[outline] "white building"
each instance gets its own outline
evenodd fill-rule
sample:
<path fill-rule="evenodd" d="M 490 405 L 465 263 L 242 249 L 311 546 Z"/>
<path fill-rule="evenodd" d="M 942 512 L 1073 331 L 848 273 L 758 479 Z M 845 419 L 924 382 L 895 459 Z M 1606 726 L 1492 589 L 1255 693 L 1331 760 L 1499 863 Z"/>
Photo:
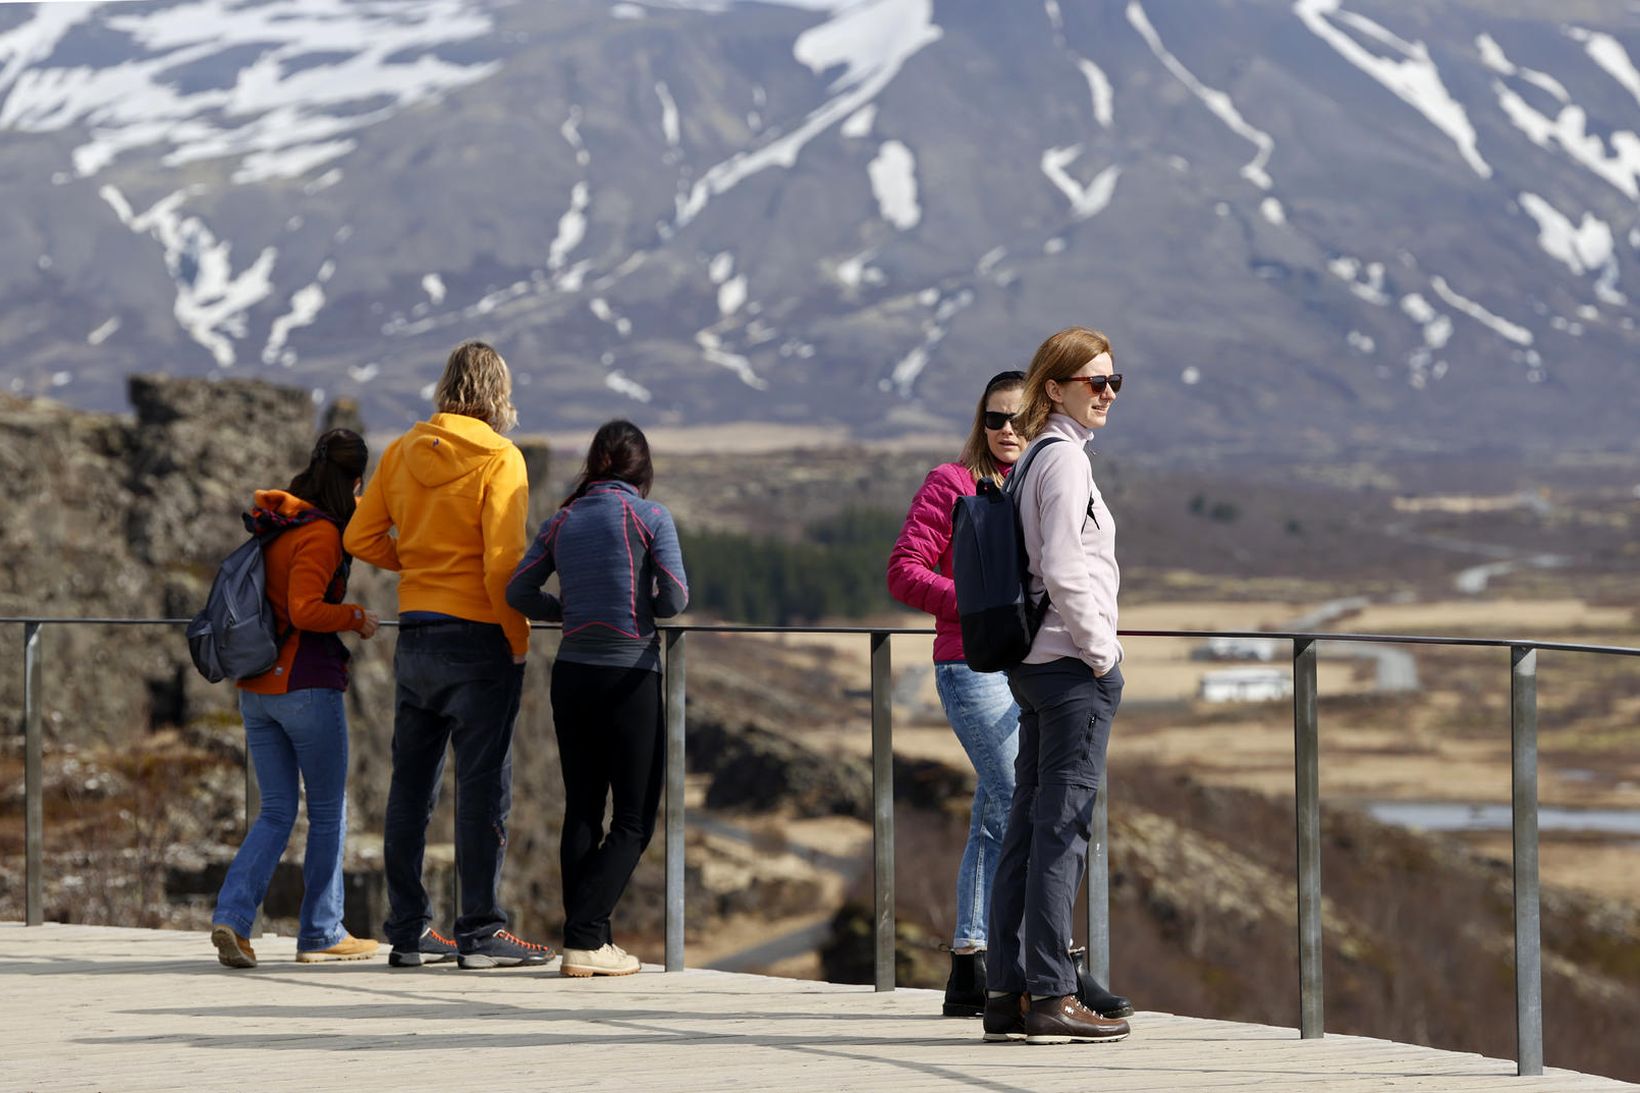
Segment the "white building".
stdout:
<path fill-rule="evenodd" d="M 1199 697 L 1206 702 L 1245 702 L 1272 701 L 1290 697 L 1292 693 L 1291 673 L 1282 669 L 1249 666 L 1218 669 L 1204 673 L 1199 683 Z"/>
<path fill-rule="evenodd" d="M 1224 660 L 1248 660 L 1273 661 L 1286 643 L 1278 639 L 1268 638 L 1212 637 L 1207 640 L 1199 655 L 1205 659 Z"/>

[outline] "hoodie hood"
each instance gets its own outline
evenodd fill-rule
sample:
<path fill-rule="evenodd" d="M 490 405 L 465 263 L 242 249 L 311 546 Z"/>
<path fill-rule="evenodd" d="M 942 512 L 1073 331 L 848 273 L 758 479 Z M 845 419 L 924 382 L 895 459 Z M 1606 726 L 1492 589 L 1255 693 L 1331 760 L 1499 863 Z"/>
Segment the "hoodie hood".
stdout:
<path fill-rule="evenodd" d="M 425 422 L 418 423 L 406 435 L 404 463 L 420 485 L 430 488 L 437 488 L 464 477 L 480 469 L 511 444 L 481 420 L 463 415 L 438 413 Z"/>
<path fill-rule="evenodd" d="M 279 489 L 255 490 L 253 496 L 253 507 L 268 514 L 287 517 L 295 516 L 314 507 L 309 503 L 284 490 Z"/>
<path fill-rule="evenodd" d="M 318 520 L 335 520 L 312 504 L 295 496 L 284 490 L 255 490 L 251 510 L 243 514 L 243 521 L 248 532 L 257 536 L 275 534 Z"/>

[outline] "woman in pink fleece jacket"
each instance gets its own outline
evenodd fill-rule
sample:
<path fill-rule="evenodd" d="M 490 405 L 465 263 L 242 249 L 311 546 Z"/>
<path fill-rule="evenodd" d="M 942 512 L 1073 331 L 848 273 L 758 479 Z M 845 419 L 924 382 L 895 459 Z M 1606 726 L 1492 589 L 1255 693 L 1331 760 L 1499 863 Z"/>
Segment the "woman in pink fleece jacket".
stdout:
<path fill-rule="evenodd" d="M 1122 648 L 1117 636 L 1117 569 L 1114 520 L 1098 489 L 1086 445 L 1106 420 L 1121 387 L 1108 340 L 1098 332 L 1075 326 L 1052 335 L 1038 349 L 1029 368 L 1018 424 L 1035 453 L 1015 491 L 1034 595 L 1048 597 L 1049 607 L 1025 661 L 1008 671 L 1009 684 L 1021 710 L 1016 782 L 995 882 L 984 1038 L 1050 1043 L 1112 1041 L 1128 1036 L 1129 1003 L 1082 979 L 1067 948 L 1113 716 L 1120 702 Z"/>
<path fill-rule="evenodd" d="M 959 496 L 974 496 L 979 478 L 1001 482 L 1025 447 L 1014 426 L 1026 375 L 1018 370 L 999 373 L 988 382 L 977 406 L 971 430 L 958 461 L 935 466 L 914 498 L 888 564 L 888 586 L 896 600 L 935 616 L 935 684 L 947 718 L 973 764 L 977 776 L 969 833 L 958 873 L 956 925 L 943 1011 L 946 1016 L 980 1017 L 985 999 L 984 954 L 992 886 L 1013 790 L 1019 712 L 1002 673 L 976 673 L 966 665 L 952 577 L 951 537 L 953 508 Z"/>

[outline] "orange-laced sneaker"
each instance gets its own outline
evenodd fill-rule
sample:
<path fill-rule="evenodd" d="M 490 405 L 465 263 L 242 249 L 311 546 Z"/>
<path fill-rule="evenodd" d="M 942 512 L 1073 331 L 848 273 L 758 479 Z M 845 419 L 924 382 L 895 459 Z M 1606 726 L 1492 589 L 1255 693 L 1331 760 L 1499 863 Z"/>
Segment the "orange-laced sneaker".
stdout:
<path fill-rule="evenodd" d="M 389 965 L 395 967 L 413 967 L 455 960 L 459 949 L 455 941 L 428 926 L 414 945 L 406 946 L 394 945 L 389 955 Z"/>
<path fill-rule="evenodd" d="M 498 930 L 494 935 L 474 941 L 472 949 L 460 952 L 457 965 L 464 969 L 481 969 L 545 964 L 557 955 L 552 946 L 527 942 L 504 930 Z"/>

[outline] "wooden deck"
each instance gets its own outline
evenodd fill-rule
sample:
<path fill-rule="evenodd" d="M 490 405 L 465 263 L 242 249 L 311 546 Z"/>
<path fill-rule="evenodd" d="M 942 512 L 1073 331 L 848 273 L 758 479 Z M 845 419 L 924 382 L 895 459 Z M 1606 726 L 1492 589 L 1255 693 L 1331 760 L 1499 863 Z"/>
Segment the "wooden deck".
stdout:
<path fill-rule="evenodd" d="M 866 988 L 705 971 L 572 981 L 538 968 L 465 973 L 450 966 L 390 970 L 384 958 L 347 964 L 297 965 L 292 938 L 258 939 L 261 967 L 243 972 L 221 968 L 203 933 L 0 923 L 0 1011 L 6 1015 L 0 1086 L 6 1089 L 506 1089 L 587 1088 L 852 1090 L 973 1088 L 997 1090 L 1356 1090 L 1614 1090 L 1640 1087 L 1560 1070 L 1532 1079 L 1515 1078 L 1513 1062 L 1351 1036 L 1301 1042 L 1293 1030 L 1149 1013 L 1135 1017 L 1133 1037 L 1120 1044 L 1052 1047 L 982 1044 L 978 1021 L 938 1018 L 939 994 L 922 989 L 878 994 Z"/>

